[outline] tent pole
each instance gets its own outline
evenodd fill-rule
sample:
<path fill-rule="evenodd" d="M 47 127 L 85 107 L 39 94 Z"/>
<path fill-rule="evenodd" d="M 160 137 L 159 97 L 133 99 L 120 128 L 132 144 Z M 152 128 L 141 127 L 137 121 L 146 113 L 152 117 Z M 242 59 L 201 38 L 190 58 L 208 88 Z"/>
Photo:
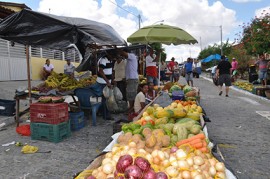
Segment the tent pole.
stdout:
<path fill-rule="evenodd" d="M 29 45 L 26 45 L 26 55 L 27 69 L 27 73 L 28 85 L 28 89 L 29 103 L 30 104 L 32 103 L 31 92 L 31 84 L 30 69 L 30 60 L 29 49 Z"/>
<path fill-rule="evenodd" d="M 158 86 L 160 86 L 160 81 L 161 77 L 160 79 L 160 74 L 161 60 L 161 52 L 159 55 L 159 65 L 158 70 L 159 68 L 158 79 Z"/>

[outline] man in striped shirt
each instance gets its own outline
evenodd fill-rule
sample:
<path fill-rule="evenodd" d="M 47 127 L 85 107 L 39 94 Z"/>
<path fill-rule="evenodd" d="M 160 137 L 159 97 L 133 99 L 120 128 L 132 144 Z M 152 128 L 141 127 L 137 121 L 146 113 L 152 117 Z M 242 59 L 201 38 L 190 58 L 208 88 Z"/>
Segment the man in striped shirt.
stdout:
<path fill-rule="evenodd" d="M 96 82 L 100 85 L 102 90 L 106 85 L 110 88 L 112 87 L 112 78 L 113 66 L 112 57 L 108 52 L 107 54 L 101 57 L 98 62 L 98 71 L 97 78 Z M 106 109 L 106 120 L 112 120 L 111 115 L 108 109 L 107 108 L 106 104 L 106 100 L 104 96 L 102 94 L 102 107 Z"/>

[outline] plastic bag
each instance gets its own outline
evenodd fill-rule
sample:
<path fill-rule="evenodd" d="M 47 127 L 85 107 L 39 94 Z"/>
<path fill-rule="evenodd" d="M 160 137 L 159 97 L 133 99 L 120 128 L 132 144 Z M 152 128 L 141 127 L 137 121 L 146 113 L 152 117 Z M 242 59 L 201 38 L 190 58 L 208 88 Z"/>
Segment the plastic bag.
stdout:
<path fill-rule="evenodd" d="M 155 100 L 154 104 L 158 104 L 162 107 L 164 107 L 168 106 L 172 103 L 172 99 L 171 98 L 167 92 L 161 92 L 160 96 Z"/>
<path fill-rule="evenodd" d="M 123 96 L 119 88 L 115 86 L 114 85 L 113 90 L 114 96 L 116 101 L 119 101 L 123 99 Z"/>
<path fill-rule="evenodd" d="M 109 98 L 110 96 L 110 91 L 111 89 L 107 86 L 106 85 L 103 89 L 103 94 L 105 98 Z"/>
<path fill-rule="evenodd" d="M 114 94 L 113 89 L 108 88 L 109 90 L 109 96 L 106 101 L 106 103 L 107 107 L 110 112 L 114 112 L 118 111 L 118 106 L 116 102 Z"/>

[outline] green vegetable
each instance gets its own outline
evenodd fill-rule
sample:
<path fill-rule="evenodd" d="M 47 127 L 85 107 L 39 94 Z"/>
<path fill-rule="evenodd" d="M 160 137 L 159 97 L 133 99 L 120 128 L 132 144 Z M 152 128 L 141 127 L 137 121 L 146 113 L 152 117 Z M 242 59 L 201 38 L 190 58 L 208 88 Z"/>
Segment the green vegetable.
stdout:
<path fill-rule="evenodd" d="M 188 133 L 186 128 L 182 127 L 178 127 L 177 129 L 177 133 L 178 141 L 180 140 L 187 139 Z"/>
<path fill-rule="evenodd" d="M 125 133 L 129 130 L 130 130 L 129 124 L 123 124 L 121 128 L 124 133 Z"/>
<path fill-rule="evenodd" d="M 135 134 L 141 134 L 142 130 L 143 129 L 138 128 L 140 129 L 136 129 L 132 132 L 133 136 Z"/>
<path fill-rule="evenodd" d="M 172 134 L 171 130 L 165 129 L 163 129 L 166 135 L 171 136 Z"/>
<path fill-rule="evenodd" d="M 170 123 L 174 124 L 175 122 L 176 121 L 172 118 L 170 118 L 168 122 L 169 123 Z"/>
<path fill-rule="evenodd" d="M 177 135 L 172 135 L 171 140 L 171 142 L 174 146 L 177 141 L 178 143 L 178 139 Z"/>
<path fill-rule="evenodd" d="M 129 127 L 132 131 L 137 130 L 135 129 L 140 129 L 141 125 L 139 124 L 131 123 Z"/>
<path fill-rule="evenodd" d="M 171 132 L 174 126 L 174 124 L 170 123 L 166 124 L 163 126 L 164 131 L 165 130 L 169 130 Z"/>
<path fill-rule="evenodd" d="M 190 130 L 191 133 L 195 135 L 200 133 L 201 129 L 201 126 L 196 124 L 192 126 Z"/>
<path fill-rule="evenodd" d="M 185 94 L 192 90 L 192 89 L 193 88 L 188 85 L 187 85 L 183 88 L 184 94 Z"/>
<path fill-rule="evenodd" d="M 182 90 L 181 89 L 178 85 L 174 85 L 170 88 L 169 92 L 172 93 L 174 91 Z"/>
<path fill-rule="evenodd" d="M 154 128 L 154 126 L 153 125 L 148 123 L 148 124 L 145 125 L 140 127 L 141 131 L 142 130 L 145 128 L 155 129 Z"/>

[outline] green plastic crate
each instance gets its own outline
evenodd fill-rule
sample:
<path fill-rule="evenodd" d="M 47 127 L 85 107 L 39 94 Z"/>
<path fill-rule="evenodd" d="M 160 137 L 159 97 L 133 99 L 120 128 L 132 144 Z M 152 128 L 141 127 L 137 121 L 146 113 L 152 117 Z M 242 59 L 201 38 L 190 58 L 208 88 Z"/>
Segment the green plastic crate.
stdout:
<path fill-rule="evenodd" d="M 55 124 L 37 123 L 32 123 L 30 124 L 31 132 L 31 139 L 34 140 L 44 140 L 52 142 L 57 143 L 63 140 L 63 139 L 71 136 L 70 123 L 70 119 L 69 121 L 60 123 L 61 124 Z"/>

